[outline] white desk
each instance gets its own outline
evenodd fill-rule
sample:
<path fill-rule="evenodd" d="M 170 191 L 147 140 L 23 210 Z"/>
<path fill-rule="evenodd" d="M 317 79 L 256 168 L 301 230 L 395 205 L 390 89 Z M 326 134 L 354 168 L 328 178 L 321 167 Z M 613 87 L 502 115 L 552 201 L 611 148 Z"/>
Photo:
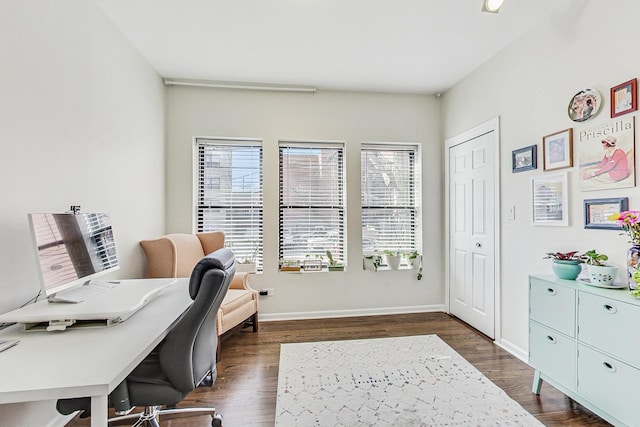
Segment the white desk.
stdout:
<path fill-rule="evenodd" d="M 20 339 L 20 344 L 0 353 L 0 404 L 77 397 L 90 396 L 92 412 L 91 427 L 106 427 L 108 414 L 108 395 L 143 359 L 165 336 L 173 323 L 192 303 L 188 293 L 188 279 L 178 279 L 174 284 L 167 288 L 153 301 L 142 308 L 125 321 L 110 327 L 96 328 L 72 328 L 62 332 L 24 331 L 18 324 L 0 332 L 0 339 Z M 128 286 L 156 284 L 162 286 L 175 279 L 142 279 L 124 281 L 120 286 Z M 92 299 L 75 305 L 74 310 L 82 309 L 81 305 L 93 301 Z M 60 310 L 60 303 L 50 304 L 54 310 Z"/>

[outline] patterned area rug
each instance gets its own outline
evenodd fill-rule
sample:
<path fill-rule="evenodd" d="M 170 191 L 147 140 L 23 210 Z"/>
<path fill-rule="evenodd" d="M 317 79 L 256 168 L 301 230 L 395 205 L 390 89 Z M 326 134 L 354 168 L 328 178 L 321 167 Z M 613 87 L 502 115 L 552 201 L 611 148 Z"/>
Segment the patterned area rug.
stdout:
<path fill-rule="evenodd" d="M 275 426 L 281 427 L 340 426 L 390 426 L 399 427 L 422 426 L 543 426 L 537 420 L 438 337 L 435 335 L 293 344 L 281 345 Z"/>

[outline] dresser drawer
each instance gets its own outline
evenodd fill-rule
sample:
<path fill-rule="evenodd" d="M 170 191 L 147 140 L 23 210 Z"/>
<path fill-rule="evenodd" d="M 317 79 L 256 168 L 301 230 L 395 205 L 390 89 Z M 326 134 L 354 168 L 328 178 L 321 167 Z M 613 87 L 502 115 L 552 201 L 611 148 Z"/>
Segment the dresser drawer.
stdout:
<path fill-rule="evenodd" d="M 640 368 L 640 340 L 634 336 L 634 329 L 640 320 L 640 307 L 600 296 L 584 292 L 579 292 L 578 313 L 580 325 L 578 335 L 579 340 L 598 348 L 629 364 Z"/>
<path fill-rule="evenodd" d="M 613 415 L 628 426 L 638 426 L 638 419 L 637 399 L 640 381 L 640 370 L 632 367 L 611 357 L 579 344 L 578 349 L 578 372 L 579 378 L 578 393 L 590 401 L 596 403 L 599 408 Z"/>
<path fill-rule="evenodd" d="M 576 377 L 577 373 L 576 360 L 576 342 L 573 340 L 552 329 L 543 326 L 534 322 L 530 322 L 529 364 L 564 386 L 574 391 L 576 390 Z"/>
<path fill-rule="evenodd" d="M 575 339 L 575 310 L 576 290 L 534 278 L 530 279 L 530 319 L 561 332 Z"/>

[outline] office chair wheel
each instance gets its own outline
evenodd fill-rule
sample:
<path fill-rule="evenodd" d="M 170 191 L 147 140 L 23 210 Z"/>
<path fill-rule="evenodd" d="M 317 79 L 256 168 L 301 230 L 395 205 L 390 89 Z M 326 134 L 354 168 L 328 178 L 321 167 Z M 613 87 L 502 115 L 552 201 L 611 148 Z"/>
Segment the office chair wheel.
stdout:
<path fill-rule="evenodd" d="M 213 417 L 211 425 L 213 427 L 222 427 L 222 415 L 218 414 L 217 414 L 213 416 Z"/>

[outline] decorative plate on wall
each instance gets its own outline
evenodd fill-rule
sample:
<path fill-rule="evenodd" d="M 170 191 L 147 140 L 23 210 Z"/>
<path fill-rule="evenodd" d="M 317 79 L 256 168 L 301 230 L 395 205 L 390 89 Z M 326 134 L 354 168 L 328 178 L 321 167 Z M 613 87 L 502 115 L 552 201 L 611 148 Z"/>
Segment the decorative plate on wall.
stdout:
<path fill-rule="evenodd" d="M 594 89 L 584 89 L 573 96 L 568 106 L 568 114 L 571 120 L 578 122 L 583 122 L 597 115 L 602 105 L 602 98 L 598 91 Z"/>

